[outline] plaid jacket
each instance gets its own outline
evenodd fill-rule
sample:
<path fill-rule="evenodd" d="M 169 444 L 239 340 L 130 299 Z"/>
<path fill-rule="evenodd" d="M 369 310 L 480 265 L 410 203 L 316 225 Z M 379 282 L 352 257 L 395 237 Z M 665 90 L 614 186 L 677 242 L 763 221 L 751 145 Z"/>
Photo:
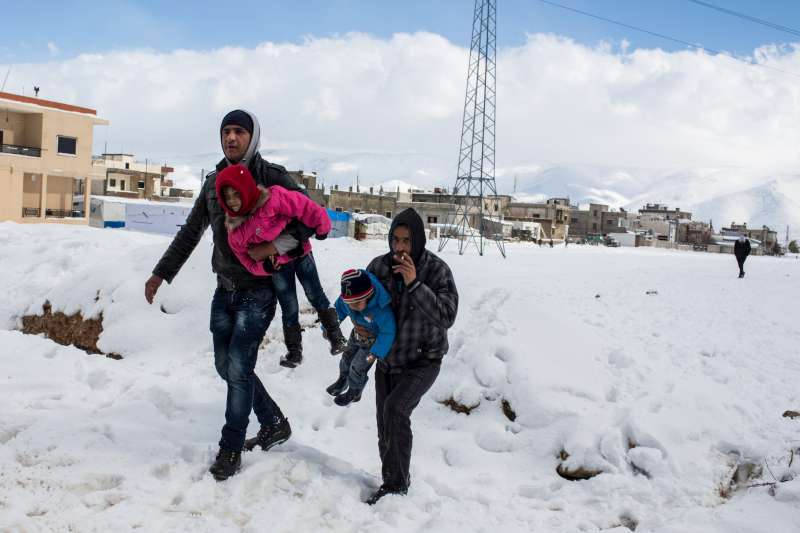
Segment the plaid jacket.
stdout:
<path fill-rule="evenodd" d="M 447 264 L 433 253 L 425 250 L 416 265 L 417 279 L 411 286 L 405 287 L 403 281 L 394 277 L 391 269 L 392 261 L 392 253 L 374 258 L 366 270 L 376 276 L 392 297 L 392 308 L 395 314 L 396 324 L 396 332 L 395 341 L 386 359 L 378 362 L 385 370 L 398 372 L 405 368 L 427 365 L 442 358 L 449 348 L 447 331 L 455 322 L 458 305 L 458 295 L 451 271 Z"/>

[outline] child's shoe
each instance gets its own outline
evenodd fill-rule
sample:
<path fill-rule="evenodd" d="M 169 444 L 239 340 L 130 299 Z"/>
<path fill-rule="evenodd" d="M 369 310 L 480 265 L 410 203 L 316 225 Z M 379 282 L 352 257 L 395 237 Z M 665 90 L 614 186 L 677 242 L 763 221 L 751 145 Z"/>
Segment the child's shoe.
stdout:
<path fill-rule="evenodd" d="M 333 396 L 337 396 L 341 394 L 347 387 L 348 377 L 347 375 L 340 375 L 338 379 L 334 383 L 330 385 L 326 389 L 327 393 Z"/>
<path fill-rule="evenodd" d="M 344 351 L 347 341 L 341 331 L 337 313 L 334 308 L 329 308 L 318 312 L 318 315 L 323 328 L 323 336 L 330 342 L 330 353 L 333 355 L 339 354 Z"/>
<path fill-rule="evenodd" d="M 351 389 L 343 393 L 338 395 L 334 399 L 335 403 L 340 406 L 345 406 L 351 403 L 354 403 L 359 401 L 361 397 L 361 391 L 355 392 Z"/>

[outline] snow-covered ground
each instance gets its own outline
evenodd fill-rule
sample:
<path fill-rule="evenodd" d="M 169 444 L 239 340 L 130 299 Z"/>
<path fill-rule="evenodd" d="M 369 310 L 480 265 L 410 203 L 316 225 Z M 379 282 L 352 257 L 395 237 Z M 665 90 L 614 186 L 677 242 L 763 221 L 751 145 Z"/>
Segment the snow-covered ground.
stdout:
<path fill-rule="evenodd" d="M 272 322 L 256 370 L 291 420 L 294 438 L 272 451 L 245 453 L 242 473 L 220 484 L 207 475 L 223 420 L 226 387 L 214 371 L 207 315 L 214 283 L 210 270 L 210 238 L 204 239 L 173 284 L 163 286 L 153 307 L 143 299 L 143 283 L 170 239 L 116 230 L 0 223 L 0 363 L 3 405 L 0 417 L 0 530 L 23 531 L 423 531 L 547 532 L 602 531 L 714 532 L 790 532 L 800 530 L 800 476 L 800 458 L 789 455 L 800 446 L 800 422 L 780 417 L 783 410 L 800 408 L 800 260 L 753 257 L 746 263 L 747 277 L 739 281 L 733 256 L 644 249 L 510 247 L 505 261 L 491 248 L 486 257 L 458 256 L 452 243 L 443 254 L 453 270 L 462 300 L 440 378 L 414 414 L 413 486 L 407 498 L 388 497 L 371 508 L 360 502 L 379 482 L 372 381 L 360 403 L 340 409 L 323 390 L 336 376 L 337 359 L 329 355 L 318 331 L 309 328 L 304 335 L 306 361 L 293 371 L 277 365 L 283 350 L 279 319 Z M 45 299 L 62 312 L 104 316 L 100 349 L 124 355 L 120 362 L 15 331 L 22 314 L 39 312 Z M 364 264 L 387 248 L 384 241 L 328 240 L 313 243 L 324 285 L 333 297 L 341 270 Z M 742 488 L 724 500 L 719 494 L 737 464 L 761 465 L 762 475 L 742 485 L 787 480 L 774 485 Z M 564 466 L 603 471 L 588 481 L 567 481 L 556 473 L 560 455 L 568 455 Z M 458 414 L 438 402 L 451 398 L 476 407 L 470 415 Z M 515 422 L 503 415 L 503 399 L 516 411 Z M 310 326 L 315 315 L 303 313 L 302 322 Z"/>

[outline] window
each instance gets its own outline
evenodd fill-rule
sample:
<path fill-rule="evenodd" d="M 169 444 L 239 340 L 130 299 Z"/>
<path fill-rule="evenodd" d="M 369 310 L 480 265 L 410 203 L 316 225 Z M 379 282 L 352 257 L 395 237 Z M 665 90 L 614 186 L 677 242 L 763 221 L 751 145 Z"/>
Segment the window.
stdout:
<path fill-rule="evenodd" d="M 598 211 L 596 210 L 593 211 L 593 216 L 596 217 L 598 216 Z"/>
<path fill-rule="evenodd" d="M 338 212 L 342 212 L 342 208 L 340 207 L 335 207 L 335 211 Z"/>
<path fill-rule="evenodd" d="M 120 180 L 120 187 L 119 187 L 121 191 L 124 191 L 125 189 L 125 182 L 124 180 Z"/>
<path fill-rule="evenodd" d="M 76 153 L 77 139 L 72 137 L 57 136 L 57 153 L 67 155 L 75 155 Z"/>
<path fill-rule="evenodd" d="M 390 211 L 386 211 L 385 214 L 386 217 L 388 218 L 392 218 L 392 212 Z"/>
<path fill-rule="evenodd" d="M 610 226 L 611 226 L 613 222 L 614 221 L 610 219 L 608 220 L 607 221 L 607 225 Z"/>
<path fill-rule="evenodd" d="M 571 218 L 571 223 L 577 223 L 578 221 L 578 219 L 576 218 Z"/>
<path fill-rule="evenodd" d="M 498 206 L 496 203 L 494 206 L 494 211 L 497 212 L 498 210 Z"/>
<path fill-rule="evenodd" d="M 428 216 L 427 218 L 427 222 L 428 224 L 435 223 L 433 224 L 438 223 L 438 217 L 436 216 Z"/>
<path fill-rule="evenodd" d="M 109 180 L 109 185 L 112 187 L 116 187 L 116 179 L 113 179 L 113 178 Z"/>
<path fill-rule="evenodd" d="M 130 163 L 126 162 L 125 165 L 125 169 L 127 169 L 125 170 L 130 169 Z"/>
<path fill-rule="evenodd" d="M 145 184 L 144 180 L 139 180 L 137 185 L 139 189 L 143 189 L 145 188 Z"/>
<path fill-rule="evenodd" d="M 540 214 L 537 214 L 535 213 L 531 216 L 534 218 L 540 218 Z"/>
<path fill-rule="evenodd" d="M 592 229 L 595 230 L 597 230 L 597 223 L 593 223 L 592 225 Z"/>

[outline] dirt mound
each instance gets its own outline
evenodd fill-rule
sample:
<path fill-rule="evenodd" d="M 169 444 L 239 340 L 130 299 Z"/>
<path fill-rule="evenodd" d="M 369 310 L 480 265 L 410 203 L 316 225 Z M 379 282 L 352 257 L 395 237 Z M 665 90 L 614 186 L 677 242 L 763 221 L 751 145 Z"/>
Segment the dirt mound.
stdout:
<path fill-rule="evenodd" d="M 98 339 L 103 330 L 102 323 L 103 318 L 102 313 L 98 318 L 84 319 L 80 312 L 71 315 L 67 315 L 61 312 L 52 313 L 52 306 L 49 301 L 45 301 L 42 315 L 27 315 L 22 317 L 22 332 L 28 334 L 43 334 L 48 338 L 59 344 L 74 346 L 91 354 L 101 354 L 114 359 L 122 359 L 122 355 L 115 353 L 104 353 L 97 346 Z"/>

